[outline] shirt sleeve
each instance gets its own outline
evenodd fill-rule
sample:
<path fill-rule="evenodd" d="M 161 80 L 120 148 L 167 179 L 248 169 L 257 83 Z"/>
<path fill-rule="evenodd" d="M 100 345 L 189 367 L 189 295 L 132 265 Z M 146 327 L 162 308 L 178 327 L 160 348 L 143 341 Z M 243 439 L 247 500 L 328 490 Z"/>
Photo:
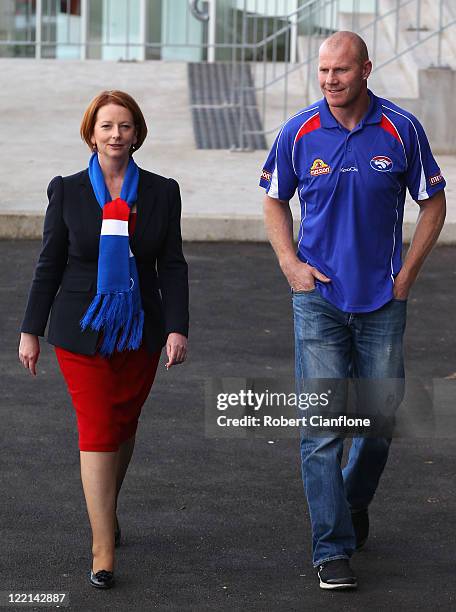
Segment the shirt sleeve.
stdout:
<path fill-rule="evenodd" d="M 53 179 L 49 185 L 47 192 L 49 202 L 46 212 L 44 223 L 42 246 L 31 287 L 25 312 L 20 331 L 39 336 L 43 336 L 54 299 L 60 285 L 67 262 L 68 256 L 68 229 L 63 217 L 64 184 L 62 177 L 58 176 Z"/>
<path fill-rule="evenodd" d="M 290 200 L 293 196 L 298 185 L 298 179 L 294 169 L 292 157 L 294 138 L 294 134 L 286 123 L 277 136 L 268 156 L 263 169 L 259 185 L 265 189 L 267 194 L 271 197 L 286 201 Z"/>
<path fill-rule="evenodd" d="M 446 184 L 439 167 L 432 153 L 427 137 L 423 128 L 419 121 L 414 117 L 410 119 L 410 136 L 408 140 L 407 160 L 408 164 L 406 175 L 406 181 L 407 187 L 412 197 L 415 201 L 419 201 L 427 199 L 431 197 L 440 190 L 444 188 Z"/>
<path fill-rule="evenodd" d="M 169 219 L 166 237 L 157 258 L 157 269 L 165 319 L 165 329 L 166 335 L 176 332 L 188 337 L 189 315 L 188 266 L 183 253 L 181 229 L 181 214 L 182 206 L 179 185 L 175 180 L 170 178 L 168 182 Z"/>

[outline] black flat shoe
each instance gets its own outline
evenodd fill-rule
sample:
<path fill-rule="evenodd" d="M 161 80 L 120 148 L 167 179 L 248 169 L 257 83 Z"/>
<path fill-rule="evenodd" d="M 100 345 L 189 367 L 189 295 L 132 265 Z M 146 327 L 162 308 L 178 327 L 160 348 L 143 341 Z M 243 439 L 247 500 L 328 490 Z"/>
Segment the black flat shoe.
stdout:
<path fill-rule="evenodd" d="M 108 589 L 114 586 L 115 582 L 113 572 L 101 570 L 94 574 L 92 568 L 88 574 L 90 583 L 93 587 L 103 589 Z"/>
<path fill-rule="evenodd" d="M 121 542 L 121 530 L 117 517 L 116 518 L 115 538 L 115 547 L 116 547 L 120 546 Z"/>

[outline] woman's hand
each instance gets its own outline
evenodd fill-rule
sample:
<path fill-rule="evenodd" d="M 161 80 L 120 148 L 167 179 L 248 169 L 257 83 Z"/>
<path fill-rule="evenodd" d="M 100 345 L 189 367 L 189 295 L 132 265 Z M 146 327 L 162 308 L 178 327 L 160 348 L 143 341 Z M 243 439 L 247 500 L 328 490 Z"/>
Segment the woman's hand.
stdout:
<path fill-rule="evenodd" d="M 26 369 L 29 369 L 32 375 L 36 377 L 36 363 L 37 363 L 40 351 L 40 346 L 38 336 L 26 333 L 21 333 L 19 348 L 19 359 Z"/>
<path fill-rule="evenodd" d="M 184 335 L 174 332 L 168 335 L 166 346 L 168 361 L 164 366 L 168 369 L 172 366 L 182 363 L 185 361 L 187 354 L 187 339 Z"/>

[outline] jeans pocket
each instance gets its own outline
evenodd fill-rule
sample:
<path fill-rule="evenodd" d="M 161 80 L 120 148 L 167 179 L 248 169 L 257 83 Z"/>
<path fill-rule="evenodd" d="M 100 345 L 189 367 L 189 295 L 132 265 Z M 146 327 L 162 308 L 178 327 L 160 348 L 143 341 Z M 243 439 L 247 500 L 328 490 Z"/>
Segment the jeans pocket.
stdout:
<path fill-rule="evenodd" d="M 293 289 L 291 290 L 293 295 L 302 295 L 314 293 L 316 291 L 316 287 L 315 285 L 312 289 L 308 290 L 300 290 L 296 291 Z"/>
<path fill-rule="evenodd" d="M 406 304 L 408 302 L 408 298 L 404 300 L 405 299 L 399 299 L 394 297 L 392 300 L 394 302 L 396 302 Z"/>

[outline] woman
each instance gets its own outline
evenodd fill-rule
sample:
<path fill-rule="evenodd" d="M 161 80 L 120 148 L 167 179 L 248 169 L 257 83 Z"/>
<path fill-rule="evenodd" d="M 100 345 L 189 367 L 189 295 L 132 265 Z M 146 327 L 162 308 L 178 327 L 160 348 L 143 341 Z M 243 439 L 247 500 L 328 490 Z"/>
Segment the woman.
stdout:
<path fill-rule="evenodd" d="M 162 347 L 166 344 L 167 368 L 183 362 L 186 358 L 188 327 L 188 288 L 187 265 L 183 255 L 180 227 L 181 204 L 178 183 L 138 168 L 131 156 L 144 142 L 148 130 L 142 112 L 132 97 L 121 91 L 103 91 L 91 102 L 82 119 L 81 135 L 92 151 L 88 169 L 67 177 L 55 176 L 48 188 L 49 205 L 45 217 L 42 248 L 36 268 L 21 329 L 19 359 L 34 376 L 40 349 L 38 336 L 43 336 L 50 311 L 48 341 L 53 345 L 77 415 L 82 482 L 93 536 L 93 561 L 89 576 L 90 584 L 98 588 L 108 588 L 114 585 L 114 546 L 120 543 L 120 530 L 116 512 L 118 495 L 133 452 L 138 419 L 153 382 Z"/>

